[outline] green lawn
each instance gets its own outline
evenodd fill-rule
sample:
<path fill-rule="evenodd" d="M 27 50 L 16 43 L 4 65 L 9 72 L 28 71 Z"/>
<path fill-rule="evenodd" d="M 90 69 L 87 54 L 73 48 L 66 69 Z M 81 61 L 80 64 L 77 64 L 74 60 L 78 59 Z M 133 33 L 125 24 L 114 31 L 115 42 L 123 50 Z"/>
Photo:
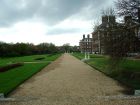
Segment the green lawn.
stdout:
<path fill-rule="evenodd" d="M 0 66 L 3 66 L 9 63 L 20 62 L 38 62 L 39 60 L 34 60 L 37 58 L 44 57 L 45 59 L 40 60 L 42 61 L 52 61 L 60 55 L 58 54 L 52 54 L 54 55 L 50 54 L 46 54 L 42 55 L 34 55 L 28 56 L 16 57 L 2 58 L 0 58 Z"/>
<path fill-rule="evenodd" d="M 100 71 L 113 78 L 116 79 L 121 82 L 135 89 L 140 89 L 140 79 L 138 78 L 131 78 L 131 75 L 135 73 L 140 73 L 140 60 L 134 60 L 126 59 L 126 60 L 121 62 L 120 65 L 120 66 L 119 70 L 114 70 L 114 71 L 109 68 L 109 58 L 107 56 L 99 55 L 91 54 L 93 55 L 90 55 L 91 60 L 90 58 L 90 60 L 86 61 L 86 63 Z M 82 58 L 84 58 L 84 54 L 82 57 L 82 54 L 74 53 L 73 55 L 79 59 Z"/>
<path fill-rule="evenodd" d="M 72 55 L 81 60 L 82 59 L 84 58 L 84 54 L 82 53 L 73 53 Z"/>
<path fill-rule="evenodd" d="M 32 63 L 28 64 L 24 64 L 23 66 L 15 68 L 5 72 L 0 72 L 0 93 L 4 93 L 5 96 L 14 89 L 20 84 L 29 78 L 33 75 L 38 72 L 43 68 L 51 62 L 49 61 L 53 61 L 58 58 L 61 54 L 47 55 L 48 54 L 44 55 L 37 55 L 29 56 L 19 57 L 5 58 L 1 58 L 0 60 L 0 64 L 1 66 L 6 65 L 8 64 L 6 63 L 13 62 L 19 62 L 32 61 L 32 62 L 37 60 L 34 60 L 35 58 L 42 57 L 42 56 L 46 58 L 42 60 L 47 62 L 43 63 L 45 62 L 41 63 L 35 63 L 37 64 Z"/>

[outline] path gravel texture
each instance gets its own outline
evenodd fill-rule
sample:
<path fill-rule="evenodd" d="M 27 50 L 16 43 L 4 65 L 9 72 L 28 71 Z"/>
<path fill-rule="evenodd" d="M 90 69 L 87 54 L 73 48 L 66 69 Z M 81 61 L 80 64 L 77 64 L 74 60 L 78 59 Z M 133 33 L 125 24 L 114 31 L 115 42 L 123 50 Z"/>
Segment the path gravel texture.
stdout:
<path fill-rule="evenodd" d="M 116 81 L 106 76 L 100 72 L 96 70 L 93 69 L 93 68 L 74 57 L 68 54 L 63 54 L 62 56 L 52 63 L 46 67 L 40 72 L 35 75 L 31 78 L 21 85 L 14 91 L 8 96 L 14 100 L 4 102 L 0 102 L 0 105 L 140 105 L 140 98 L 123 98 L 125 94 L 126 88 L 121 85 Z"/>

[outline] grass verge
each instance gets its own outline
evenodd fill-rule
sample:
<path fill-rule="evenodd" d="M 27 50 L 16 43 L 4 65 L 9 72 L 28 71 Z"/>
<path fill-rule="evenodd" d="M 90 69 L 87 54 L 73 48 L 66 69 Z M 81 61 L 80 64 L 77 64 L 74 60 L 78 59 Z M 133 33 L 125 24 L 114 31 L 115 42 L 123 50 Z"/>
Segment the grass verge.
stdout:
<path fill-rule="evenodd" d="M 90 57 L 91 59 L 85 62 L 97 70 L 102 72 L 107 75 L 113 78 L 130 87 L 133 89 L 140 89 L 140 60 L 129 59 L 125 59 L 127 60 L 121 62 L 119 68 L 120 69 L 115 70 L 111 70 L 109 67 L 109 58 L 107 56 L 99 55 L 90 55 Z M 79 59 L 85 58 L 84 57 L 84 55 L 79 53 L 78 55 L 78 53 L 74 54 L 76 53 L 72 54 Z"/>

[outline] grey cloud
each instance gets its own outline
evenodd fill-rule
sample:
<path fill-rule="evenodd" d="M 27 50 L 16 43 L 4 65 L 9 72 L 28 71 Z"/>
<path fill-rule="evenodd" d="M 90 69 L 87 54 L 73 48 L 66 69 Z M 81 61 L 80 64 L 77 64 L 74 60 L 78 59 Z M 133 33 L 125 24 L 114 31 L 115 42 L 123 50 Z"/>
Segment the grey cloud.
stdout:
<path fill-rule="evenodd" d="M 51 1 L 51 0 L 45 3 L 47 4 L 41 8 L 38 14 L 39 15 L 45 17 L 45 19 L 47 22 L 47 23 L 52 25 L 53 24 L 57 24 L 55 23 L 60 22 L 67 18 L 72 17 L 70 16 L 75 16 L 79 15 L 80 18 L 84 18 L 84 19 L 88 18 L 87 19 L 92 17 L 95 16 L 96 12 L 98 15 L 99 13 L 100 8 L 103 8 L 103 5 L 107 5 L 105 3 L 111 0 L 106 1 L 104 0 L 55 0 Z M 88 17 L 87 15 L 88 12 Z"/>
<path fill-rule="evenodd" d="M 58 35 L 63 34 L 76 33 L 81 32 L 82 29 L 76 28 L 71 28 L 67 29 L 63 28 L 54 28 L 50 30 L 47 32 L 47 35 Z"/>
<path fill-rule="evenodd" d="M 54 25 L 72 16 L 80 16 L 76 18 L 80 18 L 79 17 L 86 19 L 90 19 L 96 17 L 96 16 L 94 15 L 99 14 L 99 9 L 110 3 L 112 0 L 73 0 L 0 0 L 0 8 L 1 6 L 0 13 L 0 26 L 8 26 L 20 21 L 32 18 L 35 16 L 42 19 L 47 25 Z"/>
<path fill-rule="evenodd" d="M 34 0 L 26 0 L 24 3 L 25 3 L 25 6 L 23 7 L 22 8 L 23 2 L 22 1 L 24 0 L 1 0 L 0 3 L 0 8 L 1 6 L 0 13 L 0 26 L 8 26 L 15 23 L 16 22 L 31 18 L 33 17 L 36 12 L 37 8 L 38 10 L 38 5 L 40 5 L 39 2 L 41 0 L 35 0 L 36 1 L 35 3 L 33 2 Z"/>
<path fill-rule="evenodd" d="M 80 12 L 81 9 L 87 4 L 89 3 L 85 0 L 54 0 L 52 1 L 48 1 L 45 6 L 42 7 L 39 12 L 38 15 L 40 15 L 47 18 L 44 19 L 49 23 L 47 24 L 57 24 L 55 23 L 60 22 L 69 17 L 79 12 Z"/>

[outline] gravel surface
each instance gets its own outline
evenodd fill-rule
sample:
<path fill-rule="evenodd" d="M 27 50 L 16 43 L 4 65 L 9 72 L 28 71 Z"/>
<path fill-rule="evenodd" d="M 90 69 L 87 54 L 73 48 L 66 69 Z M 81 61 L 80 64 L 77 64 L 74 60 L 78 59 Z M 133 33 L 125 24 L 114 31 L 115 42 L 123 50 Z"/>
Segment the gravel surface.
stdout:
<path fill-rule="evenodd" d="M 128 90 L 116 81 L 95 70 L 91 67 L 72 56 L 68 54 L 64 54 L 59 58 L 55 61 L 49 65 L 40 72 L 35 75 L 17 88 L 17 89 L 10 94 L 9 97 L 12 100 L 6 101 L 2 101 L 1 100 L 0 105 L 140 105 L 140 97 L 134 97 L 128 96 L 131 98 L 127 98 L 124 93 Z"/>

